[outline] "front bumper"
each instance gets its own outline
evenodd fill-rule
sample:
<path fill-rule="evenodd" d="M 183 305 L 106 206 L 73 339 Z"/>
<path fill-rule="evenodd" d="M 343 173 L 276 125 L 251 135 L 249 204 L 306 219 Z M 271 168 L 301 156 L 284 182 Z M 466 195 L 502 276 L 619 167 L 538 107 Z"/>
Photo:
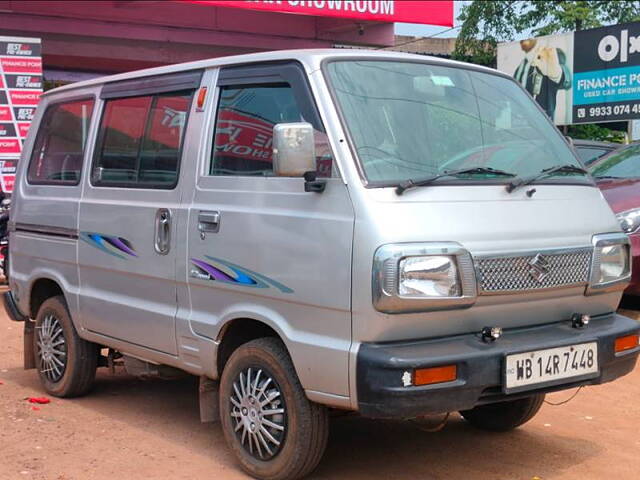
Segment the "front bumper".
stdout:
<path fill-rule="evenodd" d="M 614 313 L 592 318 L 588 326 L 574 329 L 569 321 L 504 331 L 500 339 L 491 343 L 484 343 L 478 334 L 471 334 L 420 341 L 383 343 L 379 344 L 365 343 L 360 346 L 357 357 L 357 384 L 359 412 L 364 416 L 383 418 L 409 418 L 428 414 L 467 410 L 479 405 L 519 398 L 533 394 L 561 390 L 578 386 L 606 383 L 629 373 L 635 366 L 640 347 L 616 354 L 613 346 L 616 338 L 640 332 L 640 323 Z M 565 379 L 540 385 L 532 385 L 531 390 L 510 394 L 503 392 L 504 359 L 507 354 L 524 352 L 590 342 L 598 342 L 599 372 L 590 378 Z M 455 381 L 423 386 L 404 386 L 403 376 L 417 368 L 433 367 L 456 364 L 458 376 Z"/>

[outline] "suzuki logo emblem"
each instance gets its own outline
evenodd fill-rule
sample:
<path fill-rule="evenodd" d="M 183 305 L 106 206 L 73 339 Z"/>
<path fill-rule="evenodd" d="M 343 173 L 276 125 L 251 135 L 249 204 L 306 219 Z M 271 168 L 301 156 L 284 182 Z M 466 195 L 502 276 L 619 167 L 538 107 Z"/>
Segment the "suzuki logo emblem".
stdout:
<path fill-rule="evenodd" d="M 540 283 L 546 278 L 549 273 L 550 268 L 550 264 L 545 258 L 545 257 L 538 253 L 529 263 L 530 266 L 529 273 L 534 279 Z"/>

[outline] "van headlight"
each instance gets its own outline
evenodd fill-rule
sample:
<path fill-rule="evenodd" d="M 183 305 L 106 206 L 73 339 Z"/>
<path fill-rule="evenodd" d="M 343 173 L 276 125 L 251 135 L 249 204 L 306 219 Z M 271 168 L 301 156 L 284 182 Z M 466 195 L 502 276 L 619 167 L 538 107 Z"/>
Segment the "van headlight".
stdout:
<path fill-rule="evenodd" d="M 399 294 L 403 296 L 434 297 L 459 297 L 461 292 L 455 257 L 451 256 L 415 256 L 403 258 L 399 263 Z"/>
<path fill-rule="evenodd" d="M 612 234 L 603 234 L 595 235 L 592 242 L 594 247 L 589 286 L 587 292 L 589 294 L 615 290 L 621 290 L 625 288 L 629 281 L 631 276 L 631 265 L 630 242 L 626 234 L 620 233 L 614 233 Z"/>
<path fill-rule="evenodd" d="M 461 245 L 451 242 L 444 243 L 417 243 L 384 245 L 377 250 L 374 257 L 372 286 L 374 307 L 378 310 L 387 313 L 413 312 L 470 307 L 477 298 L 475 275 L 471 255 Z"/>
<path fill-rule="evenodd" d="M 625 233 L 630 234 L 636 232 L 640 226 L 640 209 L 635 209 L 616 214 L 616 217 L 619 222 L 622 229 Z"/>

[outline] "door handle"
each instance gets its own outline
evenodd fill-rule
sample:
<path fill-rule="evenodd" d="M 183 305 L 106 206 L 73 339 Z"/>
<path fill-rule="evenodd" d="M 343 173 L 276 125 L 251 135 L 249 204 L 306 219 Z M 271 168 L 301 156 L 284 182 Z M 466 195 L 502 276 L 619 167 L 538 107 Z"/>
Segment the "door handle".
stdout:
<path fill-rule="evenodd" d="M 198 229 L 201 233 L 202 237 L 206 232 L 215 233 L 219 232 L 221 215 L 219 211 L 200 211 L 198 215 Z"/>
<path fill-rule="evenodd" d="M 171 211 L 165 208 L 161 208 L 156 211 L 155 226 L 155 237 L 154 246 L 155 250 L 158 254 L 165 255 L 169 253 L 171 241 Z"/>

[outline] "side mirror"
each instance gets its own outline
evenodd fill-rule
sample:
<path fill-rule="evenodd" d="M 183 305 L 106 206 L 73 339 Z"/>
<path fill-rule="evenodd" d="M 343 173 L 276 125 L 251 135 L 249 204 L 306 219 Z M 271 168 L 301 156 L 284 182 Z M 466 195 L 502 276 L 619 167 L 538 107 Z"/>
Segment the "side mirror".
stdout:
<path fill-rule="evenodd" d="M 278 176 L 302 177 L 306 172 L 316 172 L 315 146 L 314 133 L 312 125 L 308 123 L 301 122 L 299 123 L 288 123 L 276 124 L 273 128 L 273 165 L 274 173 Z"/>

